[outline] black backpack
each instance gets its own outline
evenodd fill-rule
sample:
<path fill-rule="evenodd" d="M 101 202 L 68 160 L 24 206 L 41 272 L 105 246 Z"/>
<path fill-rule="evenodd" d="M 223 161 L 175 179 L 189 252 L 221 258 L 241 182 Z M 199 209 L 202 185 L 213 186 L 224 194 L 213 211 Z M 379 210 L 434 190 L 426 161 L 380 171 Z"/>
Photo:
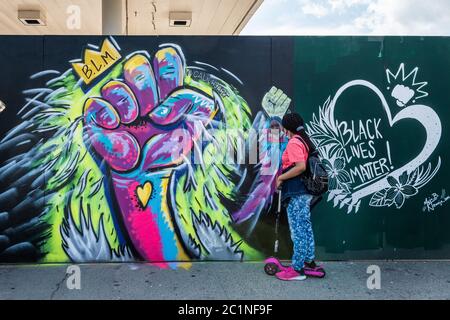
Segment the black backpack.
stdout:
<path fill-rule="evenodd" d="M 320 158 L 319 153 L 316 149 L 314 149 L 308 152 L 308 157 L 306 165 L 306 170 L 302 173 L 300 177 L 304 184 L 308 193 L 314 196 L 320 196 L 328 191 L 328 175 L 326 170 Z M 297 140 L 298 139 L 309 149 L 307 144 L 303 140 L 300 136 L 296 136 Z"/>

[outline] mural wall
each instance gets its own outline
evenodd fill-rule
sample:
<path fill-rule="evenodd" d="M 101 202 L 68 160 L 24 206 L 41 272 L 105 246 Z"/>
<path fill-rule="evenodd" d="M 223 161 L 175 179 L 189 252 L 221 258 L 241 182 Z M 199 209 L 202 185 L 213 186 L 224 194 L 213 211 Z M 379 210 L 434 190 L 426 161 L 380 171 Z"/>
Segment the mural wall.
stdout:
<path fill-rule="evenodd" d="M 447 164 L 449 104 L 448 96 L 450 61 L 448 54 L 450 47 L 450 39 L 439 37 L 402 37 L 368 38 L 335 37 L 331 38 L 296 38 L 295 105 L 307 116 L 309 132 L 318 146 L 332 179 L 331 189 L 326 200 L 316 208 L 316 235 L 328 258 L 358 257 L 377 258 L 441 258 L 449 256 L 450 222 L 447 191 L 448 187 L 449 168 Z"/>
<path fill-rule="evenodd" d="M 449 217 L 445 159 L 446 117 L 449 100 L 445 94 L 448 82 L 450 40 L 445 38 L 404 38 L 211 37 L 0 37 L 0 63 L 4 76 L 1 80 L 0 98 L 6 105 L 0 116 L 0 262 L 92 262 L 149 261 L 163 268 L 175 267 L 177 261 L 218 260 L 260 260 L 273 253 L 275 181 L 286 138 L 279 129 L 282 116 L 294 109 L 308 120 L 307 130 L 319 149 L 331 177 L 330 191 L 312 214 L 319 259 L 450 257 Z M 289 259 L 291 247 L 287 221 L 282 216 L 280 256 Z"/>

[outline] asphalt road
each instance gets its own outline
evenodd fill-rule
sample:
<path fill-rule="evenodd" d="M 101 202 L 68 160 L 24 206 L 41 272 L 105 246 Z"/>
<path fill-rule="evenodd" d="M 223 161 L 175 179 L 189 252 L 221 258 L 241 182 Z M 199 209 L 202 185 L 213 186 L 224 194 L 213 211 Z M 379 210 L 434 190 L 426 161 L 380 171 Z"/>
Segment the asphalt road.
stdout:
<path fill-rule="evenodd" d="M 284 282 L 264 274 L 262 263 L 216 262 L 194 263 L 189 269 L 181 268 L 173 270 L 164 270 L 148 264 L 88 264 L 78 265 L 80 272 L 79 283 L 74 276 L 73 270 L 68 270 L 69 265 L 0 265 L 0 299 L 144 299 L 186 299 L 193 300 L 212 299 L 289 300 L 308 299 L 450 299 L 450 261 L 389 262 L 382 261 L 369 262 L 326 262 L 327 276 L 323 279 L 310 278 L 304 281 Z M 367 268 L 371 265 L 377 265 L 380 269 L 380 289 L 369 290 L 367 286 L 368 273 Z M 68 289 L 79 284 L 81 289 Z"/>

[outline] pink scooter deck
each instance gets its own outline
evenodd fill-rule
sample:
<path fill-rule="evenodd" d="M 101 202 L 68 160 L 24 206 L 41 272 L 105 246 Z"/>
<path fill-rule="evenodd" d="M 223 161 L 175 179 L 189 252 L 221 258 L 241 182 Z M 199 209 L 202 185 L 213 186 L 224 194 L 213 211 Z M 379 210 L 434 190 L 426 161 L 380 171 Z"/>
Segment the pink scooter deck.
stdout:
<path fill-rule="evenodd" d="M 269 257 L 271 258 L 266 259 L 264 269 L 266 273 L 267 274 L 272 276 L 281 271 L 285 270 L 289 267 L 282 264 L 278 259 L 274 257 Z M 305 275 L 311 277 L 321 278 L 325 277 L 326 273 L 322 266 L 320 266 L 320 265 L 313 269 L 313 268 L 304 267 Z"/>

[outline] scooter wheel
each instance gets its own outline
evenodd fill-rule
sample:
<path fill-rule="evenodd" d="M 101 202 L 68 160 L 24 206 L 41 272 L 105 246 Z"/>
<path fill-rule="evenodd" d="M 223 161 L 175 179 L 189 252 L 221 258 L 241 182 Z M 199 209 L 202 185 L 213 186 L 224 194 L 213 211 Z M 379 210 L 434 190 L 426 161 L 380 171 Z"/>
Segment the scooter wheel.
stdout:
<path fill-rule="evenodd" d="M 264 267 L 264 271 L 265 271 L 267 275 L 274 276 L 277 272 L 278 274 L 279 270 L 278 266 L 274 263 L 267 263 Z"/>

